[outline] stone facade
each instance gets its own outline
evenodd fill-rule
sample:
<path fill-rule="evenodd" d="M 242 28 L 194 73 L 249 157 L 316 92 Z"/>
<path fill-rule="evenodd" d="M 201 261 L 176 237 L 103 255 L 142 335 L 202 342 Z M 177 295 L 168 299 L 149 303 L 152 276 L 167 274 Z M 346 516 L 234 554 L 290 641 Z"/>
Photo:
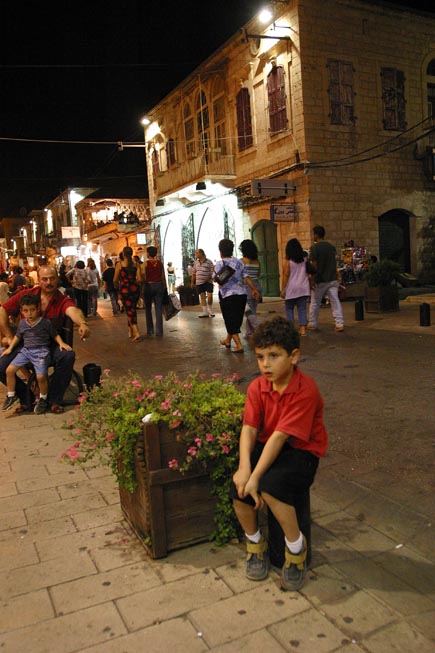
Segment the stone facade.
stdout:
<path fill-rule="evenodd" d="M 259 246 L 264 270 L 276 279 L 281 267 L 285 244 L 290 237 L 298 237 L 304 247 L 310 246 L 312 226 L 323 224 L 328 238 L 338 247 L 350 240 L 367 247 L 371 254 L 398 259 L 404 270 L 418 273 L 419 229 L 435 211 L 435 184 L 429 147 L 435 145 L 430 114 L 435 115 L 435 16 L 376 1 L 342 0 L 292 0 L 274 5 L 277 13 L 263 26 L 256 17 L 147 114 L 151 122 L 146 133 L 150 202 L 162 255 L 184 267 L 189 249 L 183 241 L 186 221 L 191 220 L 191 246 L 212 250 L 210 258 L 216 258 L 217 239 L 228 235 L 237 241 L 252 236 Z M 252 179 L 287 181 L 294 189 L 285 197 L 273 197 L 277 191 L 256 195 L 251 186 Z M 271 205 L 294 205 L 287 219 L 271 221 Z M 213 229 L 200 232 L 206 212 L 213 213 Z M 265 294 L 274 294 L 277 284 L 272 281 Z M 172 230 L 174 237 L 164 238 Z"/>

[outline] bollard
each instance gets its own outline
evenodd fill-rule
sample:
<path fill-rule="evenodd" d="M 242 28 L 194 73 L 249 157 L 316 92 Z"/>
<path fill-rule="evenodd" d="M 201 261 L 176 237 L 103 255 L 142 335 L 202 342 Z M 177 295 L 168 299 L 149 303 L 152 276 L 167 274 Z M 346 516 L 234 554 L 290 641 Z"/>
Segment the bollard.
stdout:
<path fill-rule="evenodd" d="M 428 327 L 431 326 L 430 309 L 430 304 L 429 304 L 425 302 L 425 303 L 420 304 L 420 326 L 424 327 Z"/>
<path fill-rule="evenodd" d="M 358 299 L 355 303 L 355 319 L 356 321 L 360 321 L 364 320 L 364 308 L 363 301 L 362 299 Z"/>
<path fill-rule="evenodd" d="M 100 385 L 101 371 L 101 367 L 94 363 L 88 363 L 83 368 L 83 376 L 84 382 L 88 391 L 89 391 L 96 385 Z"/>

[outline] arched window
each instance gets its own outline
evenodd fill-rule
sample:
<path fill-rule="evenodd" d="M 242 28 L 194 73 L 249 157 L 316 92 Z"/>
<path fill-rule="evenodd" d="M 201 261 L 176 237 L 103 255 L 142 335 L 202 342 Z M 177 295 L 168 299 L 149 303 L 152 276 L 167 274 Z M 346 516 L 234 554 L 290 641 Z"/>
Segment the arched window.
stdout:
<path fill-rule="evenodd" d="M 281 66 L 274 65 L 267 77 L 267 88 L 269 108 L 269 121 L 271 134 L 275 134 L 287 129 L 287 114 L 286 105 L 285 82 L 284 68 Z"/>
<path fill-rule="evenodd" d="M 184 133 L 186 158 L 193 158 L 196 154 L 195 141 L 194 122 L 190 106 L 188 103 L 185 103 L 183 111 Z"/>
<path fill-rule="evenodd" d="M 214 81 L 212 93 L 213 118 L 214 136 L 214 148 L 217 153 L 223 155 L 227 154 L 228 148 L 226 136 L 225 95 L 225 85 L 222 77 L 219 77 Z"/>
<path fill-rule="evenodd" d="M 236 97 L 237 126 L 238 138 L 238 148 L 240 152 L 253 145 L 253 139 L 250 96 L 249 90 L 243 87 L 239 91 Z"/>

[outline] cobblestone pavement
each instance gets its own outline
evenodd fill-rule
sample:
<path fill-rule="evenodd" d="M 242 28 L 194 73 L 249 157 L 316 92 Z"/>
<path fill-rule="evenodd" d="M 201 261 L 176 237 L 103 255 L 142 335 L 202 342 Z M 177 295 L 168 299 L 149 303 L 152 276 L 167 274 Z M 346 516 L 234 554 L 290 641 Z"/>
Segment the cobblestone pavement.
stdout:
<path fill-rule="evenodd" d="M 334 333 L 329 307 L 320 311 L 320 331 L 302 339 L 302 369 L 315 378 L 324 397 L 331 450 L 322 462 L 312 492 L 313 558 L 305 587 L 298 593 L 281 592 L 276 571 L 260 584 L 244 579 L 242 546 L 232 544 L 218 549 L 209 542 L 172 553 L 162 560 L 151 560 L 128 527 L 120 509 L 117 487 L 106 469 L 73 469 L 60 462 L 60 454 L 68 445 L 63 415 L 0 415 L 0 651 L 7 653 L 128 653 L 161 651 L 230 653 L 235 651 L 319 653 L 370 652 L 434 653 L 435 645 L 435 582 L 433 442 L 434 327 L 419 327 L 419 301 L 401 302 L 401 312 L 387 315 L 367 314 L 363 322 L 355 322 L 354 303 L 345 301 L 346 332 Z M 225 331 L 219 311 L 214 319 L 198 320 L 199 307 L 190 307 L 165 325 L 164 339 L 146 338 L 136 344 L 128 342 L 125 316 L 112 317 L 108 302 L 100 300 L 100 318 L 92 320 L 92 337 L 85 343 L 76 342 L 78 369 L 92 361 L 119 374 L 132 370 L 148 375 L 174 369 L 181 373 L 197 370 L 240 373 L 244 390 L 258 371 L 252 350 L 236 357 L 218 344 Z M 261 320 L 283 311 L 283 302 L 267 300 L 259 308 Z M 138 326 L 145 332 L 143 311 Z"/>

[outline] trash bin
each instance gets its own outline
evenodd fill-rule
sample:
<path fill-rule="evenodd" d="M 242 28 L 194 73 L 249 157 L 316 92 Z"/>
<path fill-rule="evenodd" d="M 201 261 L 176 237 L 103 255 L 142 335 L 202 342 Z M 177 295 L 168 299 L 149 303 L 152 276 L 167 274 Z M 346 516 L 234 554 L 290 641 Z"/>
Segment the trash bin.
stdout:
<path fill-rule="evenodd" d="M 94 363 L 88 363 L 83 368 L 83 377 L 85 385 L 88 391 L 92 389 L 96 385 L 100 385 L 101 371 L 101 366 Z"/>

